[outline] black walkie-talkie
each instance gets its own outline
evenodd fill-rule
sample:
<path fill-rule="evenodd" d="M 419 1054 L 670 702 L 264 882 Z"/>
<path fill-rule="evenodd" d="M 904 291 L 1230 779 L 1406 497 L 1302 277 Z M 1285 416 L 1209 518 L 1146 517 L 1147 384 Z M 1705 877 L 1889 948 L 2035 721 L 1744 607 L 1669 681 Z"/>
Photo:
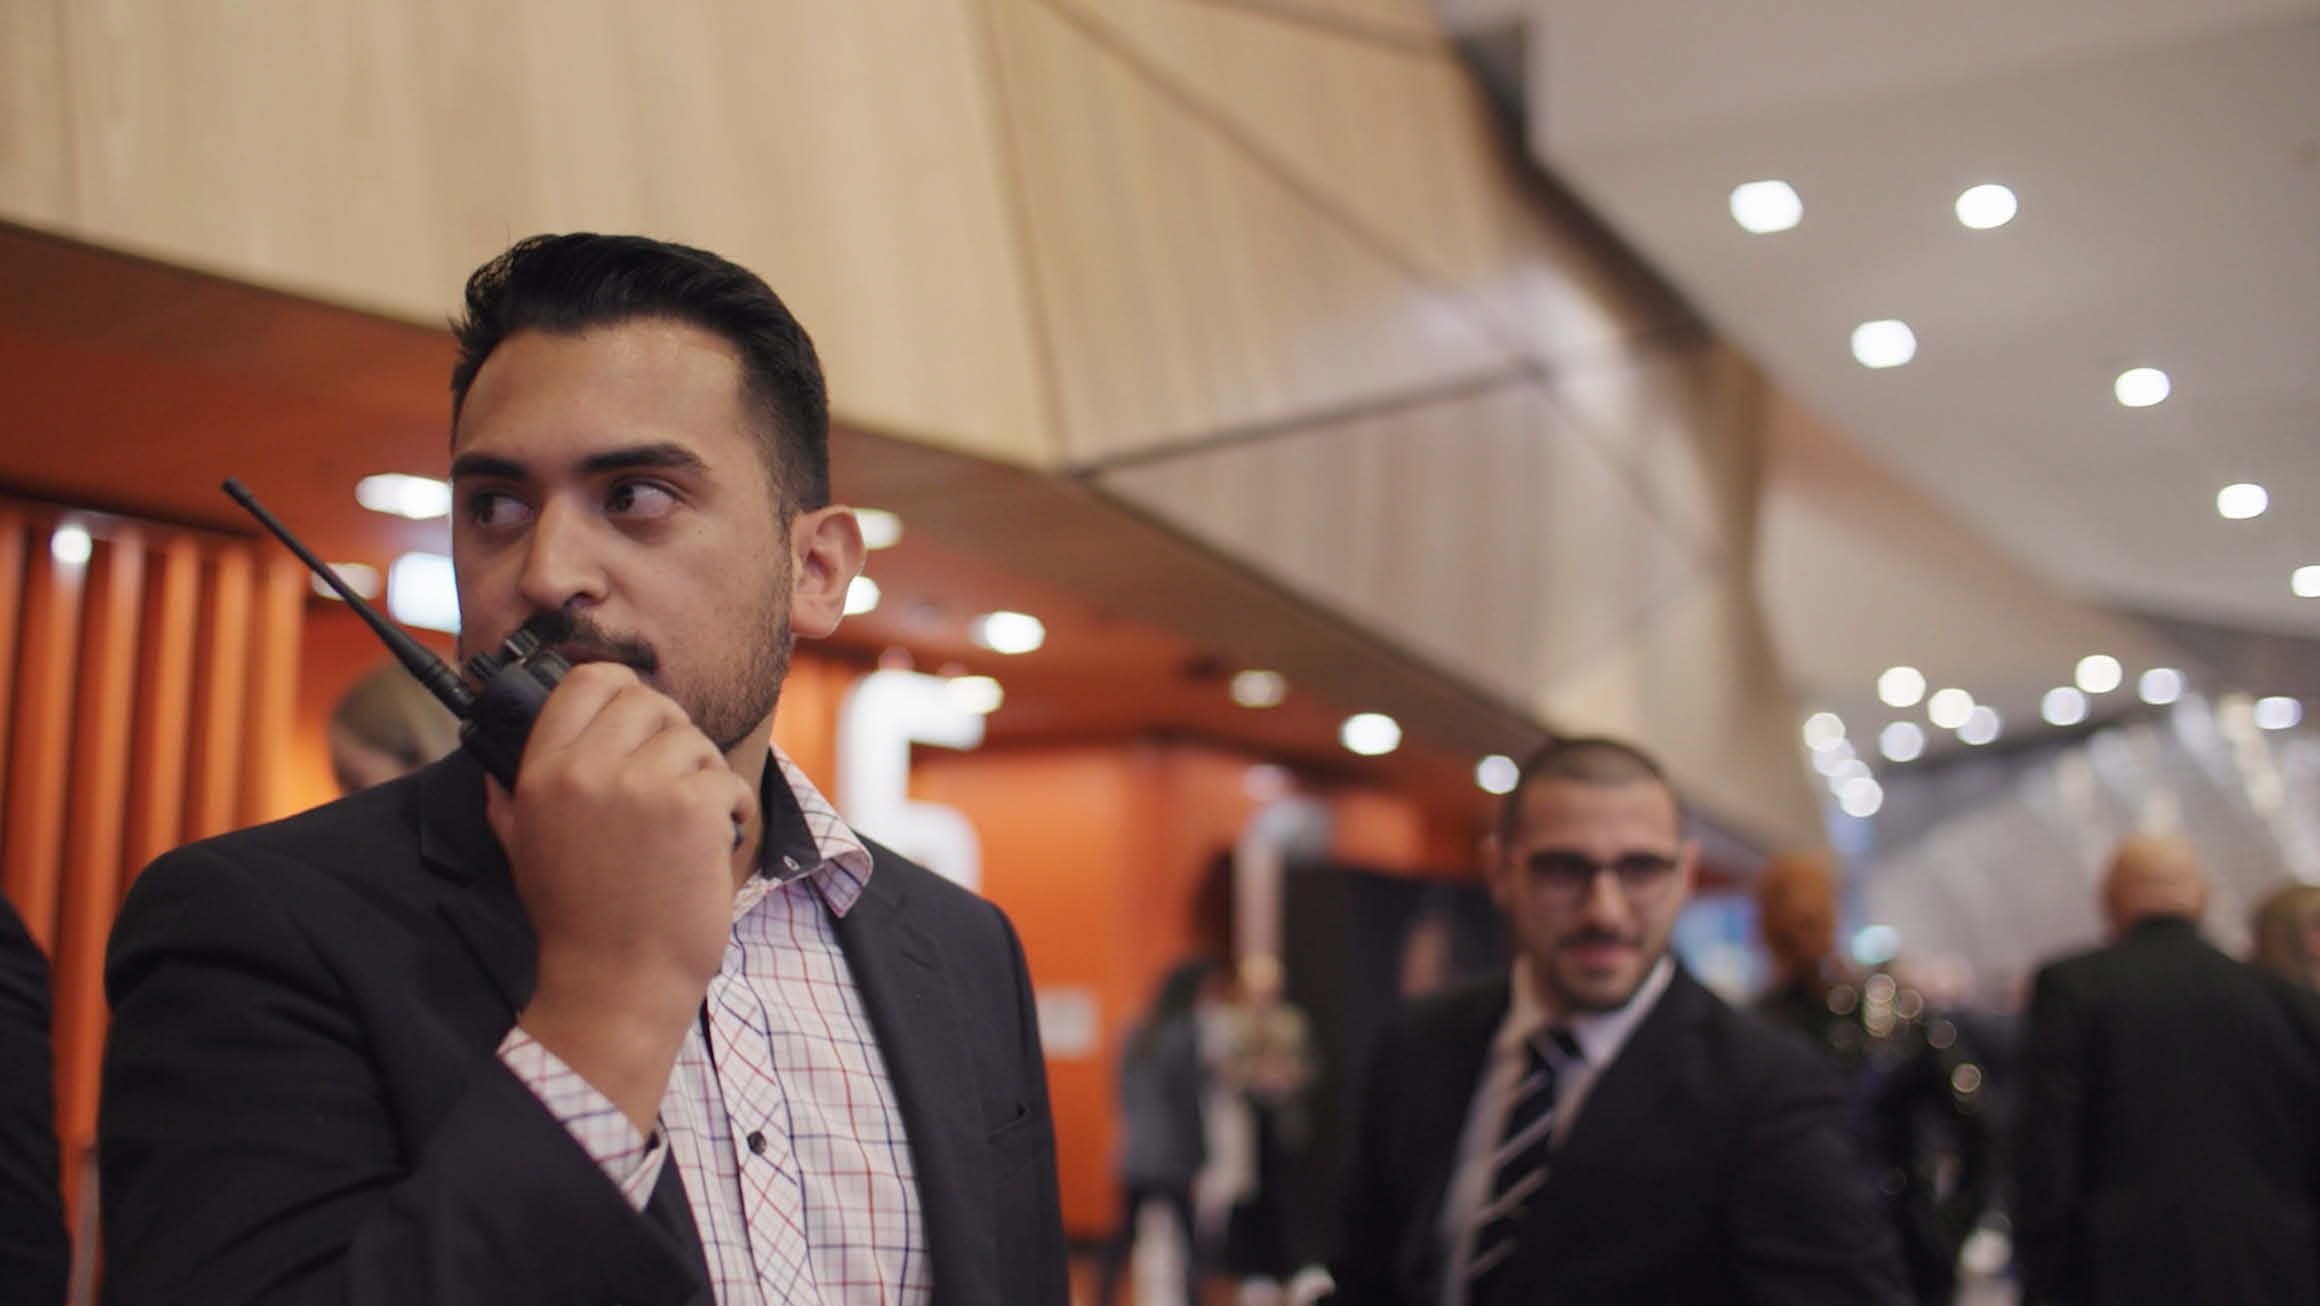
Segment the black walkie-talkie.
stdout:
<path fill-rule="evenodd" d="M 505 640 L 496 654 L 480 652 L 466 662 L 467 673 L 479 688 L 471 690 L 450 665 L 377 613 L 330 568 L 300 542 L 235 479 L 228 478 L 222 488 L 314 571 L 370 625 L 398 660 L 461 721 L 460 736 L 464 747 L 494 776 L 512 791 L 531 724 L 550 693 L 570 669 L 570 663 L 520 628 Z"/>

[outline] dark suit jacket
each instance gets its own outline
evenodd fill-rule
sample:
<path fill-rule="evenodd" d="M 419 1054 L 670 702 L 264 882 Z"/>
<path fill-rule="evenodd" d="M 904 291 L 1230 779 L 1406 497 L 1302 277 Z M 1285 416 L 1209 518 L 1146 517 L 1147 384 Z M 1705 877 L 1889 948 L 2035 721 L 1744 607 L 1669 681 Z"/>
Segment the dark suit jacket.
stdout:
<path fill-rule="evenodd" d="M 50 1008 L 47 961 L 8 902 L 0 897 L 0 1302 L 30 1306 L 57 1306 L 65 1297 L 71 1258 L 60 1205 L 58 1149 L 54 1129 Z"/>
<path fill-rule="evenodd" d="M 494 1052 L 533 986 L 537 944 L 484 815 L 481 770 L 461 753 L 421 773 L 289 819 L 185 847 L 158 860 L 136 881 L 112 937 L 106 984 L 114 1007 L 100 1128 L 106 1300 L 119 1306 L 269 1303 L 708 1305 L 698 1238 L 673 1164 L 641 1217 Z M 1014 934 L 997 908 L 876 846 L 867 891 L 836 928 L 892 1076 L 912 1148 L 938 1306 L 1059 1306 L 1067 1300 L 1052 1128 L 1029 981 Z"/>
<path fill-rule="evenodd" d="M 1828 1066 L 1794 1035 L 1725 1005 L 1679 968 L 1668 990 L 1593 1084 L 1541 1190 L 1530 1199 L 1517 1253 L 1494 1273 L 1510 1276 L 1516 1299 L 1568 1306 L 1890 1304 L 1904 1299 L 1891 1233 L 1875 1211 L 1841 1117 L 1840 1093 Z M 1408 1009 L 1384 1037 L 1368 1076 L 1335 1276 L 1338 1306 L 1439 1306 L 1443 1271 L 1437 1231 L 1459 1139 L 1494 1034 L 1509 1008 L 1509 984 L 1503 980 L 1422 1001 Z"/>
<path fill-rule="evenodd" d="M 2016 1234 L 2030 1303 L 2320 1304 L 2320 998 L 2229 958 L 2203 942 L 2189 921 L 2158 918 L 2136 925 L 2116 944 L 2049 965 L 2036 978 L 2024 1047 L 2024 1093 L 2018 1120 Z"/>

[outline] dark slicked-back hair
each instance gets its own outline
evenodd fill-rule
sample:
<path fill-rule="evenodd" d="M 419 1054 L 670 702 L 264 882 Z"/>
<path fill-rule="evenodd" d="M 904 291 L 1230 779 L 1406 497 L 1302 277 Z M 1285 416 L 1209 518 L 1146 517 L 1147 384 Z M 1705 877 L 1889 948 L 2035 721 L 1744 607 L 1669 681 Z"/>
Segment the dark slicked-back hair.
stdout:
<path fill-rule="evenodd" d="M 730 343 L 740 356 L 747 393 L 764 414 L 762 437 L 768 470 L 783 514 L 826 506 L 829 501 L 827 392 L 815 349 L 807 333 L 764 280 L 743 267 L 700 249 L 637 236 L 576 233 L 527 237 L 477 269 L 466 283 L 464 316 L 451 325 L 460 351 L 451 379 L 454 428 L 475 377 L 494 348 L 523 329 L 566 335 L 637 319 L 673 319 L 713 333 Z"/>
<path fill-rule="evenodd" d="M 1681 803 L 1658 762 L 1638 747 L 1607 736 L 1574 736 L 1556 739 L 1537 749 L 1521 764 L 1517 785 L 1502 798 L 1497 830 L 1501 844 L 1510 845 L 1515 837 L 1522 799 L 1533 784 L 1543 779 L 1557 779 L 1592 785 L 1614 786 L 1640 782 L 1658 783 L 1676 804 L 1679 824 L 1682 819 Z"/>

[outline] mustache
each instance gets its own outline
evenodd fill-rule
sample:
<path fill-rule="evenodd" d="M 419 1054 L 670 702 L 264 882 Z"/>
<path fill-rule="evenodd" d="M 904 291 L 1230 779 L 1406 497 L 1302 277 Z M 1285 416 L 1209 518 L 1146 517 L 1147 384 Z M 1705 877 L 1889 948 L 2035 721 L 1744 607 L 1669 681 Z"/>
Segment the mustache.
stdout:
<path fill-rule="evenodd" d="M 1598 929 L 1583 929 L 1564 934 L 1557 939 L 1557 946 L 1565 948 L 1605 944 L 1629 947 L 1641 947 L 1641 941 L 1639 937 L 1610 930 Z"/>
<path fill-rule="evenodd" d="M 614 661 L 628 666 L 642 676 L 649 676 L 658 670 L 658 655 L 644 640 L 607 631 L 588 617 L 560 609 L 537 612 L 518 628 L 572 661 Z"/>

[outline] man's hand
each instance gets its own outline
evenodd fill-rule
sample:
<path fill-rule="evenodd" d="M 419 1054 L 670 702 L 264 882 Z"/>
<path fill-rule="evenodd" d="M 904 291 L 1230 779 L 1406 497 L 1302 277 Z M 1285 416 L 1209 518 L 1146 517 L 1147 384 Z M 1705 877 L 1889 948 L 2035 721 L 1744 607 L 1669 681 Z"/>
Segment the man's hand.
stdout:
<path fill-rule="evenodd" d="M 615 1103 L 643 1134 L 650 1132 L 679 1045 L 723 956 L 734 890 L 734 831 L 757 816 L 754 794 L 678 705 L 617 663 L 586 663 L 574 668 L 550 695 L 531 731 L 513 795 L 489 780 L 488 812 L 539 940 L 538 983 L 519 1024 Z"/>

